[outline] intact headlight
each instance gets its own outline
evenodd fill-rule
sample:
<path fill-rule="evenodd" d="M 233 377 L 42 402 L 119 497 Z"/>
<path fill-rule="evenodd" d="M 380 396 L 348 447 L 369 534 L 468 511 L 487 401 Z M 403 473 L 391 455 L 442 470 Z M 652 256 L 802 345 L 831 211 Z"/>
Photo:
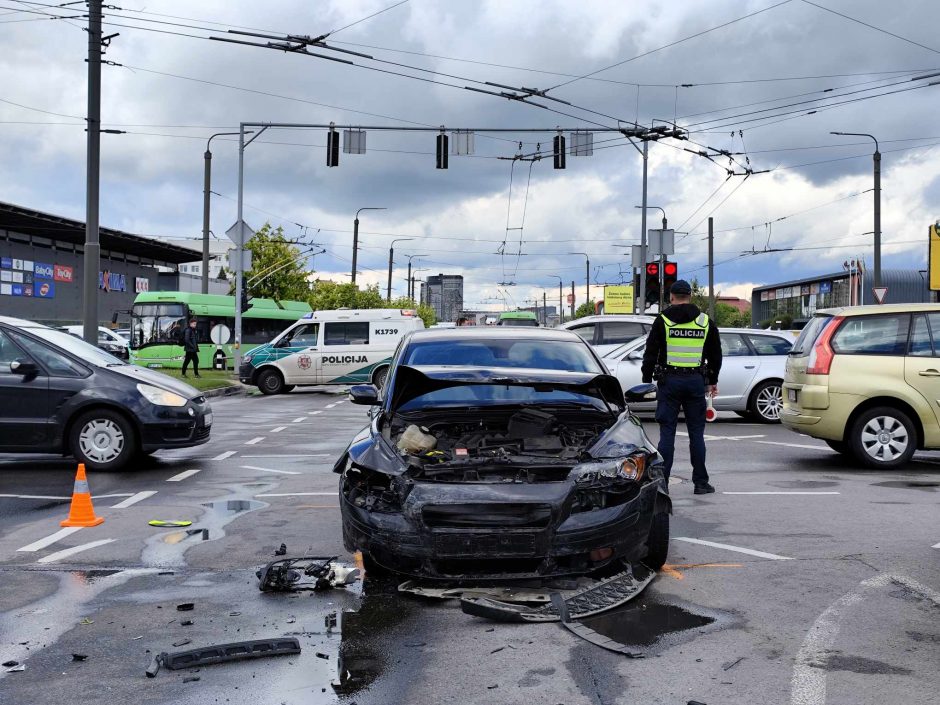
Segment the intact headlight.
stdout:
<path fill-rule="evenodd" d="M 185 406 L 187 402 L 186 398 L 178 394 L 155 386 L 144 384 L 137 384 L 138 391 L 151 403 L 158 406 L 179 407 Z"/>
<path fill-rule="evenodd" d="M 642 454 L 634 454 L 624 458 L 580 464 L 573 469 L 578 476 L 578 481 L 590 482 L 596 479 L 622 480 L 641 481 L 646 468 L 646 456 Z"/>

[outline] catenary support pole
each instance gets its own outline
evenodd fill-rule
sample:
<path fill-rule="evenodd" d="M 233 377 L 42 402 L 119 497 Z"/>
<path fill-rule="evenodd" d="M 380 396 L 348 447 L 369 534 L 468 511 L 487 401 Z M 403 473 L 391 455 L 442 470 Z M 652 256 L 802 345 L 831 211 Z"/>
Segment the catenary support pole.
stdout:
<path fill-rule="evenodd" d="M 573 279 L 571 282 L 571 298 L 570 311 L 571 319 L 574 320 L 575 318 L 576 303 L 575 302 L 575 282 Z"/>
<path fill-rule="evenodd" d="M 547 326 L 548 321 L 547 306 L 547 293 L 543 290 L 542 304 L 543 324 Z"/>
<path fill-rule="evenodd" d="M 358 213 L 357 216 L 354 220 L 353 247 L 352 254 L 352 262 L 351 281 L 354 285 L 356 282 L 356 276 L 358 248 L 358 240 L 359 222 Z"/>
<path fill-rule="evenodd" d="M 881 154 L 878 148 L 877 140 L 875 140 L 876 147 L 873 157 L 874 185 L 874 239 L 873 286 L 877 288 L 882 286 L 881 267 Z"/>
<path fill-rule="evenodd" d="M 244 285 L 243 276 L 243 259 L 244 237 L 243 214 L 244 174 L 245 125 L 241 122 L 239 136 L 239 151 L 238 174 L 236 235 L 235 270 L 235 325 L 233 349 L 234 353 L 234 370 L 238 373 L 241 362 L 242 313 L 241 309 L 242 293 Z"/>
<path fill-rule="evenodd" d="M 714 238 L 713 218 L 709 216 L 708 221 L 708 286 L 709 290 L 708 311 L 709 318 L 714 322 L 716 314 L 715 311 L 716 303 L 714 285 L 714 265 L 713 236 Z"/>
<path fill-rule="evenodd" d="M 207 143 L 207 148 L 204 154 L 204 187 L 203 210 L 203 227 L 201 289 L 201 294 L 208 294 L 209 272 L 209 246 L 210 212 L 211 172 L 211 166 L 212 154 Z"/>
<path fill-rule="evenodd" d="M 100 137 L 100 128 L 102 29 L 102 0 L 88 0 L 89 18 L 88 32 L 87 105 L 86 206 L 83 289 L 83 337 L 88 343 L 96 345 L 98 340 L 98 280 L 100 249 L 99 232 Z"/>
<path fill-rule="evenodd" d="M 639 296 L 635 299 L 637 307 L 637 313 L 645 313 L 646 307 L 646 275 L 645 270 L 647 259 L 647 191 L 648 169 L 648 140 L 643 140 L 642 193 L 641 226 L 640 251 L 641 253 L 640 274 L 639 278 L 640 286 Z"/>

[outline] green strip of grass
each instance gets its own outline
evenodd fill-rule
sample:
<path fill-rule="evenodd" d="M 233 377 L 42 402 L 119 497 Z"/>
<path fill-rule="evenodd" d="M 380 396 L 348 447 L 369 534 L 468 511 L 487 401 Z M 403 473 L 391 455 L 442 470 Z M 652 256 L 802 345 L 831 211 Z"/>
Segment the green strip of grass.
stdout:
<path fill-rule="evenodd" d="M 186 377 L 182 377 L 180 370 L 165 368 L 157 368 L 156 371 L 187 383 L 199 390 L 204 391 L 232 386 L 236 383 L 234 373 L 221 370 L 200 370 L 200 378 L 195 378 L 190 369 Z"/>

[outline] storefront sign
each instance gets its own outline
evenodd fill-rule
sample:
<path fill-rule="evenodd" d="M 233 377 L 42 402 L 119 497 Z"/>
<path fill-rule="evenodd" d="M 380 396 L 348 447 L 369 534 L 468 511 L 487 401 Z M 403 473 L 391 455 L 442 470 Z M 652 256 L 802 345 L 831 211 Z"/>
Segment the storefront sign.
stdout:
<path fill-rule="evenodd" d="M 34 273 L 36 278 L 45 279 L 53 279 L 53 265 L 44 263 L 36 262 L 34 265 Z"/>
<path fill-rule="evenodd" d="M 0 285 L 0 295 L 12 295 L 12 285 L 4 283 Z"/>
<path fill-rule="evenodd" d="M 54 280 L 59 282 L 68 283 L 73 282 L 73 267 L 56 264 L 54 267 Z"/>
<path fill-rule="evenodd" d="M 149 279 L 144 277 L 135 277 L 135 293 L 149 292 Z"/>
<path fill-rule="evenodd" d="M 823 294 L 832 292 L 832 281 L 819 282 L 819 293 Z"/>
<path fill-rule="evenodd" d="M 605 313 L 611 314 L 618 313 L 633 314 L 634 302 L 634 293 L 632 285 L 610 285 L 604 287 L 604 307 Z"/>
<path fill-rule="evenodd" d="M 54 282 L 44 281 L 34 287 L 34 295 L 41 298 L 54 298 L 55 294 L 55 286 Z"/>
<path fill-rule="evenodd" d="M 23 296 L 30 297 L 34 296 L 34 286 L 31 284 L 25 284 L 23 287 Z"/>
<path fill-rule="evenodd" d="M 110 272 L 106 270 L 99 273 L 99 289 L 109 292 L 126 292 L 126 280 L 125 275 Z"/>
<path fill-rule="evenodd" d="M 12 292 L 11 292 L 13 296 L 23 296 L 23 284 L 13 284 L 11 288 L 12 288 Z"/>
<path fill-rule="evenodd" d="M 3 257 L 0 260 L 0 268 L 7 269 L 12 269 L 13 265 L 13 258 Z"/>
<path fill-rule="evenodd" d="M 0 271 L 0 282 L 12 282 L 12 271 Z"/>

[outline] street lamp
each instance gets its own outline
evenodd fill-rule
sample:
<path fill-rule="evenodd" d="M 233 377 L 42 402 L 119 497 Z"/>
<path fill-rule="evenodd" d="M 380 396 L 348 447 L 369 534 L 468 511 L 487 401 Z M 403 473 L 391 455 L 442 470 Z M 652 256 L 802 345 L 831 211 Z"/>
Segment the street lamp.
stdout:
<path fill-rule="evenodd" d="M 557 278 L 559 281 L 559 322 L 560 324 L 564 322 L 563 292 L 563 278 L 559 275 L 547 275 L 553 278 Z"/>
<path fill-rule="evenodd" d="M 415 238 L 400 238 L 392 240 L 389 251 L 388 273 L 387 290 L 387 301 L 391 302 L 392 278 L 394 248 L 394 244 L 397 242 L 413 240 Z"/>
<path fill-rule="evenodd" d="M 386 210 L 386 207 L 364 207 L 357 210 L 354 222 L 354 232 L 352 258 L 351 282 L 355 285 L 356 279 L 357 257 L 358 247 L 359 213 L 364 210 Z"/>
<path fill-rule="evenodd" d="M 210 150 L 211 142 L 215 137 L 240 135 L 240 132 L 223 132 L 214 134 L 208 138 L 206 150 L 204 154 L 204 192 L 203 215 L 203 244 L 201 290 L 203 294 L 208 294 L 209 274 L 209 245 L 210 223 L 211 173 L 211 166 L 212 154 Z M 245 134 L 253 133 L 253 131 L 246 131 Z"/>
<path fill-rule="evenodd" d="M 589 254 L 582 252 L 569 252 L 568 255 L 580 255 L 585 256 L 586 260 L 586 301 L 590 303 L 590 265 Z"/>
<path fill-rule="evenodd" d="M 412 259 L 416 257 L 428 256 L 424 254 L 413 254 L 404 256 L 408 258 L 408 273 L 407 277 L 408 289 L 408 297 L 414 300 L 414 296 L 412 274 Z"/>
<path fill-rule="evenodd" d="M 874 188 L 874 241 L 873 286 L 877 288 L 881 287 L 881 156 L 877 139 L 871 134 L 863 133 L 835 132 L 829 134 L 841 136 L 857 136 L 871 138 L 875 144 L 875 150 L 873 156 Z"/>

